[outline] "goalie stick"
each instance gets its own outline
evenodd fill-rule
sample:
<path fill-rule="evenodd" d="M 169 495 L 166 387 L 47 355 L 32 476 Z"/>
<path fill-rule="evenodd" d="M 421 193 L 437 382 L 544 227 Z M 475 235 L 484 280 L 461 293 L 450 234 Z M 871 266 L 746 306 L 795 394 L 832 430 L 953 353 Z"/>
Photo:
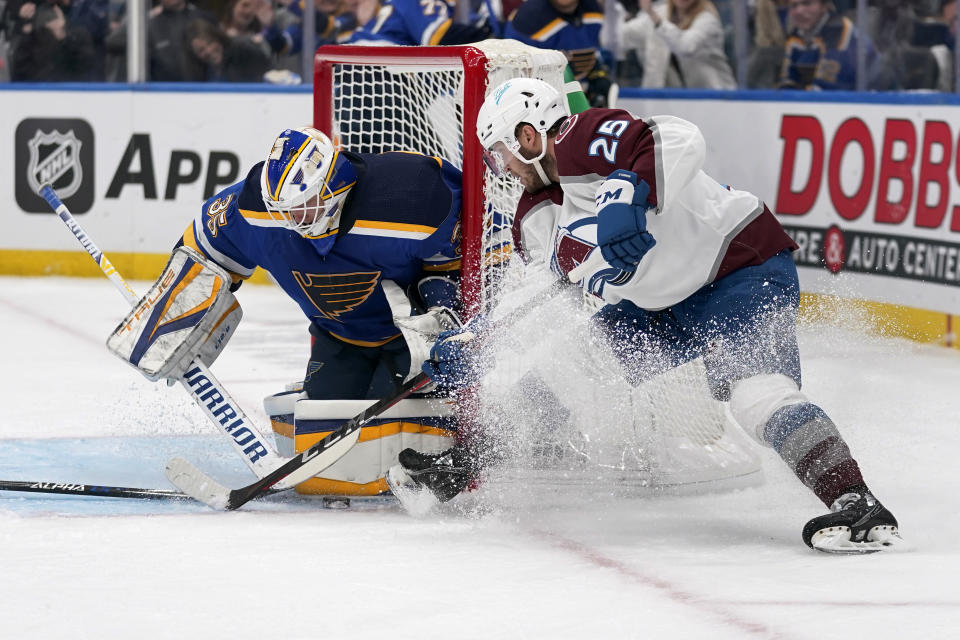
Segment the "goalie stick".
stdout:
<path fill-rule="evenodd" d="M 283 480 L 289 486 L 295 485 L 320 473 L 333 464 L 349 450 L 357 441 L 364 425 L 402 400 L 430 384 L 431 380 L 427 374 L 421 372 L 403 384 L 395 394 L 380 400 L 304 451 L 298 454 L 268 475 L 249 485 L 234 489 L 225 486 L 209 476 L 185 459 L 175 458 L 168 463 L 166 470 L 167 477 L 173 484 L 192 497 L 216 509 L 233 510 L 260 496 L 271 487 Z M 566 281 L 558 280 L 487 329 L 477 340 L 484 342 L 501 329 L 510 326 L 534 309 L 569 287 Z"/>
<path fill-rule="evenodd" d="M 228 436 L 231 444 L 254 474 L 259 478 L 265 476 L 283 462 L 273 448 L 205 364 L 198 359 L 193 361 L 179 381 L 208 418 L 220 432 Z M 103 253 L 85 232 L 49 184 L 43 184 L 39 192 L 105 274 L 114 284 L 131 306 L 138 304 L 139 297 Z"/>

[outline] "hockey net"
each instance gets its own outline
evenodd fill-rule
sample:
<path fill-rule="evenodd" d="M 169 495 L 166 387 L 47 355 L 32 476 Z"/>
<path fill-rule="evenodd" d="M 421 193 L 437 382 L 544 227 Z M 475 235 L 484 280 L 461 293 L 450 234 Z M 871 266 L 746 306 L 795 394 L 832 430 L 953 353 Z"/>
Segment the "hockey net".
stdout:
<path fill-rule="evenodd" d="M 702 362 L 695 361 L 670 370 L 635 387 L 626 383 L 613 358 L 588 339 L 587 320 L 592 311 L 566 297 L 557 297 L 528 315 L 498 346 L 495 369 L 482 381 L 472 407 L 476 422 L 491 431 L 517 464 L 500 465 L 530 481 L 541 479 L 552 485 L 600 481 L 614 488 L 752 482 L 759 478 L 759 462 L 742 432 L 708 391 Z M 497 178 L 485 169 L 475 132 L 477 112 L 488 90 L 512 77 L 538 77 L 564 92 L 563 71 L 567 62 L 561 52 L 531 48 L 515 41 L 491 40 L 468 46 L 434 47 L 323 46 L 316 52 L 313 123 L 346 149 L 359 152 L 411 151 L 443 157 L 463 171 L 463 297 L 469 313 L 485 312 L 494 316 L 523 304 L 556 277 L 511 261 L 511 221 L 523 187 L 510 178 Z"/>

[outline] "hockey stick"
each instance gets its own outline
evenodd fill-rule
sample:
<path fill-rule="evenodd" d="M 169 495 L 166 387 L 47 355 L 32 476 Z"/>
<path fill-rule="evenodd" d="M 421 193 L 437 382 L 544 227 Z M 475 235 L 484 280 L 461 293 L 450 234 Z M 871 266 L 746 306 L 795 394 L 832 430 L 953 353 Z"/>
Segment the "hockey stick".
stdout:
<path fill-rule="evenodd" d="M 268 489 L 282 480 L 289 486 L 295 485 L 320 473 L 333 464 L 349 450 L 358 440 L 363 426 L 397 403 L 431 383 L 429 376 L 421 372 L 403 384 L 396 393 L 375 403 L 340 427 L 266 476 L 251 484 L 237 489 L 230 489 L 207 475 L 185 459 L 175 458 L 168 463 L 166 470 L 167 477 L 173 484 L 192 497 L 216 509 L 234 510 L 251 500 L 260 496 Z M 558 280 L 487 329 L 478 339 L 483 340 L 503 328 L 510 326 L 531 311 L 569 287 L 567 282 Z"/>
<path fill-rule="evenodd" d="M 281 460 L 268 442 L 203 362 L 195 359 L 179 380 L 215 427 L 229 437 L 231 444 L 247 465 L 257 477 L 263 477 L 278 466 Z M 139 302 L 139 297 L 103 253 L 84 231 L 48 183 L 40 188 L 40 194 L 57 214 L 104 273 L 114 284 L 132 307 Z"/>
<path fill-rule="evenodd" d="M 177 500 L 190 499 L 188 495 L 177 491 L 161 489 L 149 489 L 96 485 L 90 485 L 79 483 L 62 483 L 19 481 L 0 481 L 0 491 L 27 492 L 102 497 L 148 499 L 154 500 L 161 499 L 172 499 Z"/>
<path fill-rule="evenodd" d="M 26 481 L 6 481 L 0 480 L 0 491 L 39 493 L 94 497 L 123 498 L 154 500 L 187 500 L 192 498 L 186 494 L 178 491 L 163 489 L 151 489 L 98 485 L 91 485 L 80 483 L 57 483 L 40 481 L 36 482 Z M 280 491 L 270 491 L 271 494 Z"/>

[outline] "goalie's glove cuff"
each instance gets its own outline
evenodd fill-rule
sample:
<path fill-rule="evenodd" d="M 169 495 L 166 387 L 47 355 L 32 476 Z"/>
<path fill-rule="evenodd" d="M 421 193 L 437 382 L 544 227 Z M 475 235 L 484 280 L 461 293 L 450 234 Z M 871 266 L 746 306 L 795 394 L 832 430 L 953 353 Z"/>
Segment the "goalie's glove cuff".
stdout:
<path fill-rule="evenodd" d="M 432 340 L 443 331 L 460 329 L 463 324 L 456 312 L 445 306 L 430 307 L 424 314 L 405 316 L 394 316 L 394 324 L 402 330 L 415 331 Z"/>
<path fill-rule="evenodd" d="M 487 368 L 484 355 L 474 342 L 479 332 L 485 329 L 489 324 L 484 316 L 478 314 L 466 327 L 440 332 L 430 351 L 430 358 L 424 361 L 421 368 L 441 389 L 448 390 L 460 389 L 477 383 L 485 373 Z"/>
<path fill-rule="evenodd" d="M 597 217 L 597 234 L 598 244 L 605 261 L 616 268 L 626 271 L 634 271 L 642 258 L 655 246 L 656 241 L 646 228 L 646 213 L 650 207 L 647 201 L 650 190 L 649 185 L 643 180 L 639 180 L 635 173 L 624 170 L 617 170 L 609 175 L 599 188 L 596 195 Z"/>

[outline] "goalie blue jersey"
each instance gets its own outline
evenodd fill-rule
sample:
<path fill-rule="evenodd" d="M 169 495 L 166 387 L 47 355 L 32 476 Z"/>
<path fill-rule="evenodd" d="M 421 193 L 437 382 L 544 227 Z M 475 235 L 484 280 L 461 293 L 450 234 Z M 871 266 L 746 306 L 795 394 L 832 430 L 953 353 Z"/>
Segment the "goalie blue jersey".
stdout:
<path fill-rule="evenodd" d="M 382 288 L 382 280 L 393 280 L 403 289 L 439 275 L 456 280 L 460 272 L 460 238 L 461 174 L 454 166 L 437 158 L 408 153 L 358 154 L 343 152 L 356 168 L 358 179 L 345 202 L 336 241 L 326 255 L 321 255 L 310 240 L 279 226 L 266 211 L 261 194 L 262 161 L 253 167 L 244 181 L 231 186 L 205 202 L 201 212 L 184 234 L 183 243 L 200 251 L 241 279 L 249 277 L 258 266 L 268 271 L 317 328 L 349 343 L 375 347 L 401 335 L 392 320 L 392 313 Z M 427 305 L 443 304 L 452 307 L 455 300 L 424 300 Z"/>

